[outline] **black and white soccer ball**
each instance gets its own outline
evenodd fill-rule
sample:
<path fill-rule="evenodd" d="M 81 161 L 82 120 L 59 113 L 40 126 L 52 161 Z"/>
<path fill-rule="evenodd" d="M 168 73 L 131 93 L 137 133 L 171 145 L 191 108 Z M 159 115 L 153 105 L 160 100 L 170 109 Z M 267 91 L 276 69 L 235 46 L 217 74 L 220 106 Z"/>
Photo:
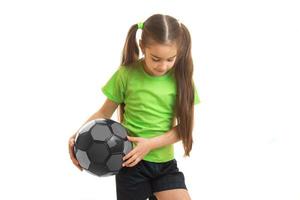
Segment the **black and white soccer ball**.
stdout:
<path fill-rule="evenodd" d="M 133 147 L 131 142 L 127 138 L 128 133 L 126 128 L 119 123 L 115 121 L 108 119 L 95 119 L 83 125 L 78 132 L 75 138 L 74 152 L 77 160 L 82 168 L 91 173 L 98 176 L 108 176 L 117 174 L 122 167 L 123 160 L 122 159 L 127 153 L 131 151 Z"/>

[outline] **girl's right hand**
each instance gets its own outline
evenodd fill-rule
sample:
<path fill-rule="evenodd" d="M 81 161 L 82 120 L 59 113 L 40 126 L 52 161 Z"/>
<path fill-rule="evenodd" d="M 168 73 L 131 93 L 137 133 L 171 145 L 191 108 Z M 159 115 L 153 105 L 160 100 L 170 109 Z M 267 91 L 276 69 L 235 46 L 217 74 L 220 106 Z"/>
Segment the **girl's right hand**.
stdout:
<path fill-rule="evenodd" d="M 73 163 L 78 169 L 82 171 L 83 170 L 81 166 L 80 166 L 78 161 L 75 156 L 74 152 L 73 148 L 74 150 L 75 140 L 75 135 L 74 135 L 70 137 L 69 142 L 69 151 L 70 157 Z"/>

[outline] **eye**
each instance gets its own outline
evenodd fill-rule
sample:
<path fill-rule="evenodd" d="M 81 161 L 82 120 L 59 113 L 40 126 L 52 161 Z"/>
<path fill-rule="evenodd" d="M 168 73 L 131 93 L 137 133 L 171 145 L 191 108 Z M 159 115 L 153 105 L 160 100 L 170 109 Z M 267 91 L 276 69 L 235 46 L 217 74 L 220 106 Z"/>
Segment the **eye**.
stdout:
<path fill-rule="evenodd" d="M 152 58 L 153 61 L 155 62 L 159 62 L 159 59 Z"/>
<path fill-rule="evenodd" d="M 174 58 L 166 60 L 169 62 L 173 62 L 174 60 Z"/>

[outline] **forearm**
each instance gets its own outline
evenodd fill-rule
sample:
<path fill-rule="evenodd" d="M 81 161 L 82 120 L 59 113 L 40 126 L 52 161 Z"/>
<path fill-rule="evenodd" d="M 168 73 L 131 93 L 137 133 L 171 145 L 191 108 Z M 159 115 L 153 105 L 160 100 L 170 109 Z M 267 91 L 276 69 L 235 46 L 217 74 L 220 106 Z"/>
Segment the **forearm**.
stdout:
<path fill-rule="evenodd" d="M 102 112 L 98 111 L 99 112 L 96 112 L 88 118 L 86 122 L 85 123 L 89 122 L 90 121 L 95 119 L 102 118 L 110 119 L 112 117 L 110 116 L 105 116 Z"/>
<path fill-rule="evenodd" d="M 107 118 L 105 119 L 110 118 L 112 117 L 110 116 L 105 116 L 102 112 L 98 111 L 99 112 L 96 112 L 89 117 L 83 125 L 92 120 L 100 118 Z M 71 136 L 75 138 L 76 134 L 81 127 L 76 131 L 77 132 L 73 135 Z"/>
<path fill-rule="evenodd" d="M 151 148 L 154 149 L 162 147 L 168 145 L 173 144 L 179 141 L 181 141 L 180 140 L 177 135 L 177 125 L 170 130 L 164 134 L 160 136 L 156 137 L 150 139 Z"/>

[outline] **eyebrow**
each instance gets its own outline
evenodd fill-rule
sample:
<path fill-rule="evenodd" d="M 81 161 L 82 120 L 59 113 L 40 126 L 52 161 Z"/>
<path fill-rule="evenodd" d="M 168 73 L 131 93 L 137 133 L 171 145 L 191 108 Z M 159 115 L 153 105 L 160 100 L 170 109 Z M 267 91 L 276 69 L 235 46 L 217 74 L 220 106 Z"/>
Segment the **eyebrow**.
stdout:
<path fill-rule="evenodd" d="M 150 53 L 151 55 L 152 56 L 156 58 L 161 59 L 161 57 L 156 56 Z M 173 56 L 168 58 L 169 59 L 173 58 L 177 56 L 177 54 Z"/>

